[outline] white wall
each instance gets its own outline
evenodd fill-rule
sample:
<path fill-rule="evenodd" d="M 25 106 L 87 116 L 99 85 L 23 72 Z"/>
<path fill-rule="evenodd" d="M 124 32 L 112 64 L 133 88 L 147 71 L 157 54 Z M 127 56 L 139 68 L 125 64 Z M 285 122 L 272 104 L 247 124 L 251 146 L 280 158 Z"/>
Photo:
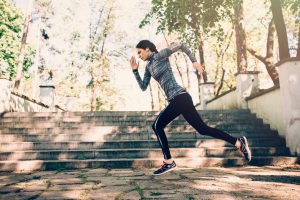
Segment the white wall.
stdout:
<path fill-rule="evenodd" d="M 10 110 L 18 112 L 41 112 L 49 110 L 49 108 L 40 104 L 34 102 L 24 98 L 16 95 L 13 93 L 11 94 L 10 103 Z"/>
<path fill-rule="evenodd" d="M 15 112 L 60 112 L 65 111 L 60 108 L 56 106 L 55 107 L 54 109 L 50 109 L 49 106 L 46 105 L 40 102 L 34 101 L 36 100 L 31 100 L 27 97 L 21 96 L 23 95 L 18 95 L 14 93 L 12 93 L 11 92 L 9 105 L 10 109 L 8 110 Z"/>
<path fill-rule="evenodd" d="M 267 93 L 249 100 L 248 101 L 248 108 L 252 111 L 250 112 L 255 113 L 258 117 L 263 119 L 264 123 L 270 124 L 271 128 L 274 130 L 278 130 L 279 134 L 284 137 L 285 137 L 286 132 L 284 127 L 282 111 L 283 113 L 283 110 L 281 105 L 282 101 L 281 98 L 280 89 L 278 88 Z"/>
<path fill-rule="evenodd" d="M 227 109 L 236 109 L 238 107 L 237 102 L 237 92 L 238 91 L 234 90 L 225 95 L 220 97 L 217 99 L 211 102 L 207 103 L 207 110 Z"/>
<path fill-rule="evenodd" d="M 300 58 L 291 58 L 293 59 L 286 60 L 278 64 L 280 85 L 281 87 L 280 93 L 282 98 L 282 108 L 283 112 L 282 113 L 284 120 L 283 120 L 286 132 L 286 141 L 292 153 L 300 155 Z"/>

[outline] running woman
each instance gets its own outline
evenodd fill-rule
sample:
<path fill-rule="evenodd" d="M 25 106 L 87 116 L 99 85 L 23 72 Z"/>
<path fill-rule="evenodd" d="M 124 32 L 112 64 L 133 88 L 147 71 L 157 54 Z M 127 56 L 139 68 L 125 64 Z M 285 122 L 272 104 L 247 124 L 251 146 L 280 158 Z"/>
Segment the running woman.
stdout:
<path fill-rule="evenodd" d="M 207 126 L 203 121 L 196 110 L 191 97 L 184 89 L 184 88 L 177 84 L 170 65 L 169 56 L 180 49 L 185 53 L 186 53 L 192 63 L 194 68 L 198 70 L 198 72 L 203 73 L 203 69 L 189 49 L 185 45 L 178 43 L 173 43 L 168 47 L 158 52 L 155 45 L 148 40 L 141 40 L 136 46 L 137 53 L 140 59 L 148 62 L 146 66 L 143 81 L 141 78 L 138 71 L 139 65 L 134 56 L 131 57 L 130 64 L 136 79 L 142 91 L 146 90 L 152 76 L 160 85 L 166 95 L 169 103 L 165 109 L 158 115 L 152 126 L 162 150 L 164 156 L 164 160 L 162 166 L 154 172 L 154 175 L 160 175 L 172 170 L 176 167 L 176 162 L 172 159 L 169 148 L 168 143 L 164 129 L 168 124 L 181 114 L 182 114 L 185 119 L 199 134 L 206 135 L 229 142 L 239 150 L 247 161 L 251 161 L 251 154 L 246 137 L 236 138 L 221 130 Z"/>

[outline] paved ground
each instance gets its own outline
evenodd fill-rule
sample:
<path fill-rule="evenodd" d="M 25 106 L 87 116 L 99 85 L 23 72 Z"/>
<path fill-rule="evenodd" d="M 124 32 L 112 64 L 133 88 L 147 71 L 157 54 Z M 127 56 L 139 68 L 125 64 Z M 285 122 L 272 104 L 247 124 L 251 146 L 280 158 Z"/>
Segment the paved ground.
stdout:
<path fill-rule="evenodd" d="M 300 200 L 300 165 L 292 165 L 294 166 L 270 167 L 254 167 L 226 168 L 178 169 L 162 176 L 152 176 L 152 169 L 115 169 L 111 170 L 103 169 L 90 169 L 66 171 L 48 171 L 28 173 L 0 173 L 0 199 L 10 200 L 19 199 L 103 199 L 107 200 L 114 199 L 200 199 L 226 200 L 231 199 L 271 199 L 282 200 L 291 199 Z"/>

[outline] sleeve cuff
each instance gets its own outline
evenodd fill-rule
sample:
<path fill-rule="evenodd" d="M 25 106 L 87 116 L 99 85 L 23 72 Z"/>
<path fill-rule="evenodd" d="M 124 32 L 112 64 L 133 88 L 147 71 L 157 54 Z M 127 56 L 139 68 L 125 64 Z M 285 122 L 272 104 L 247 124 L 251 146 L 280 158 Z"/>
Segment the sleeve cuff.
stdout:
<path fill-rule="evenodd" d="M 133 69 L 135 70 L 131 70 L 134 72 L 138 72 L 138 69 Z"/>

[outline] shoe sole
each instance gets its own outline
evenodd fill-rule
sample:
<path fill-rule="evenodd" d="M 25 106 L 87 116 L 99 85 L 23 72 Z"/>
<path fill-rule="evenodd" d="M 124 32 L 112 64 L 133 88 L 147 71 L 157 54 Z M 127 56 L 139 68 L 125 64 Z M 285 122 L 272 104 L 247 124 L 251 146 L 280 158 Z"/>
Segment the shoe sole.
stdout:
<path fill-rule="evenodd" d="M 152 175 L 158 176 L 162 175 L 171 171 L 177 168 L 177 166 L 174 167 L 162 173 L 158 174 L 154 174 Z"/>
<path fill-rule="evenodd" d="M 250 162 L 252 158 L 251 151 L 248 145 L 248 142 L 246 137 L 244 136 L 243 135 L 244 142 L 245 140 L 246 149 L 248 153 L 248 162 Z"/>

